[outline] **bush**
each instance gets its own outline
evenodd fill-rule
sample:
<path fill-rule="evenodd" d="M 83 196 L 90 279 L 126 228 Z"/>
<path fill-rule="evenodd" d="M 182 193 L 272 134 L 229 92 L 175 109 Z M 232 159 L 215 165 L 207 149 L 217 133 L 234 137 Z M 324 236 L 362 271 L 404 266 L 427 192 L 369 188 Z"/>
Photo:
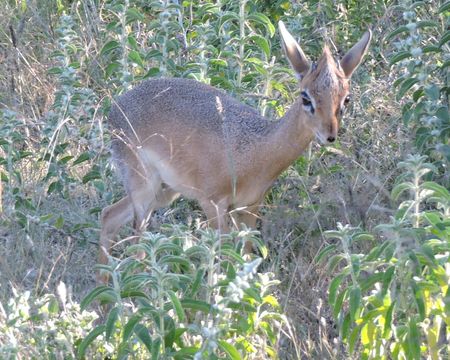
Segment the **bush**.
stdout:
<path fill-rule="evenodd" d="M 21 293 L 14 290 L 14 294 L 4 308 L 0 303 L 0 358 L 5 359 L 25 358 L 30 359 L 76 359 L 76 344 L 86 337 L 93 327 L 93 323 L 99 316 L 93 311 L 80 310 L 80 305 L 72 301 L 65 285 L 61 282 L 58 287 L 58 296 L 49 294 L 38 297 L 32 296 L 29 291 Z M 95 342 L 96 352 L 89 353 L 92 357 L 94 353 L 106 354 L 106 350 L 100 341 Z"/>
<path fill-rule="evenodd" d="M 112 286 L 100 286 L 93 290 L 82 303 L 82 310 L 96 298 L 108 305 L 109 310 L 104 322 L 94 328 L 89 336 L 80 344 L 79 353 L 82 357 L 89 344 L 100 335 L 114 350 L 112 354 L 115 358 L 122 358 L 127 354 L 144 358 L 160 359 L 164 358 L 183 359 L 213 359 L 225 356 L 232 359 L 248 359 L 277 358 L 280 337 L 283 331 L 290 333 L 291 328 L 276 298 L 272 294 L 272 287 L 280 283 L 269 273 L 258 273 L 257 269 L 262 259 L 258 258 L 246 262 L 239 253 L 245 240 L 256 242 L 264 254 L 265 250 L 253 231 L 243 231 L 219 237 L 218 233 L 210 230 L 201 232 L 198 238 L 192 232 L 177 226 L 166 226 L 164 234 L 146 233 L 140 243 L 127 249 L 129 253 L 145 251 L 145 260 L 137 260 L 132 256 L 117 262 L 112 259 L 109 266 L 99 268 L 109 273 L 112 279 Z M 232 241 L 239 239 L 236 246 Z"/>
<path fill-rule="evenodd" d="M 332 256 L 328 264 L 331 270 L 341 265 L 338 275 L 331 281 L 329 289 L 329 300 L 338 323 L 341 337 L 347 345 L 349 354 L 360 349 L 362 359 L 436 359 L 447 358 L 450 353 L 450 272 L 450 192 L 438 182 L 447 183 L 445 172 L 449 164 L 448 149 L 449 126 L 447 78 L 448 54 L 445 50 L 449 32 L 441 24 L 448 24 L 450 5 L 449 1 L 436 9 L 436 17 L 432 20 L 419 18 L 431 12 L 431 5 L 419 2 L 411 4 L 406 1 L 395 10 L 401 10 L 406 24 L 395 29 L 387 38 L 391 39 L 403 34 L 408 35 L 394 44 L 400 50 L 392 55 L 391 64 L 398 64 L 399 77 L 394 84 L 397 88 L 397 100 L 403 100 L 403 123 L 414 130 L 416 150 L 428 155 L 409 155 L 397 165 L 401 171 L 391 192 L 392 202 L 400 202 L 390 223 L 378 224 L 372 231 L 379 234 L 380 243 L 373 246 L 368 253 L 356 253 L 357 241 L 373 241 L 374 236 L 357 228 L 339 225 L 338 230 L 326 232 L 328 237 L 340 239 L 343 252 Z M 325 248 L 319 257 L 320 260 L 335 249 L 336 245 L 332 244 Z M 430 30 L 435 36 L 424 36 Z M 411 91 L 413 96 L 406 97 Z"/>

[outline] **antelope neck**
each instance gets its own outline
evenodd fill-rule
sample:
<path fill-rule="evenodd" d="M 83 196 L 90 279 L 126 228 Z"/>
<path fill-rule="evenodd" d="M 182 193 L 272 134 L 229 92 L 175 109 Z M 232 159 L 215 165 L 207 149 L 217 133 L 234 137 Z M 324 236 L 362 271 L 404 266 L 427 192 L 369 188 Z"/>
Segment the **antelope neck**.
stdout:
<path fill-rule="evenodd" d="M 301 98 L 293 103 L 289 110 L 285 114 L 275 125 L 273 129 L 264 139 L 261 143 L 261 154 L 265 154 L 267 163 L 268 161 L 277 173 L 275 176 L 277 176 L 298 158 L 314 138 L 314 134 L 310 127 L 307 125 L 306 120 L 307 115 L 301 104 Z"/>

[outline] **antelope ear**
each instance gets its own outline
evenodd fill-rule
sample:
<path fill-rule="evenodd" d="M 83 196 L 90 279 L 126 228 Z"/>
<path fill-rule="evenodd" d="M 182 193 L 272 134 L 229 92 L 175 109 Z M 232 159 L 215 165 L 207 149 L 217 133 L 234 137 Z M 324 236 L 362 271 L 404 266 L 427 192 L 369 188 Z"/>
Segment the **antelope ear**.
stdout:
<path fill-rule="evenodd" d="M 301 77 L 309 69 L 310 65 L 308 60 L 300 47 L 291 34 L 287 30 L 283 22 L 280 20 L 278 24 L 281 37 L 281 42 L 287 58 L 295 72 Z"/>
<path fill-rule="evenodd" d="M 361 62 L 363 57 L 367 51 L 370 42 L 372 37 L 372 33 L 369 29 L 362 37 L 347 53 L 340 62 L 340 64 L 346 76 L 349 78 Z"/>

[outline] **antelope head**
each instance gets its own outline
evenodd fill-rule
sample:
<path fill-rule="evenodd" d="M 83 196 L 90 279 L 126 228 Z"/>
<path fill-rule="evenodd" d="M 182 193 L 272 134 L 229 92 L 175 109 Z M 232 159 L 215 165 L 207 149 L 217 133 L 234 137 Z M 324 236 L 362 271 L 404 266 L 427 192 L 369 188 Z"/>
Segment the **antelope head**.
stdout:
<path fill-rule="evenodd" d="M 306 117 L 305 123 L 312 131 L 320 143 L 331 143 L 335 141 L 338 132 L 340 119 L 351 99 L 350 90 L 350 79 L 352 74 L 361 62 L 371 40 L 371 30 L 367 31 L 362 37 L 347 53 L 340 61 L 333 58 L 329 49 L 325 46 L 323 53 L 317 63 L 310 63 L 299 45 L 285 27 L 284 23 L 280 20 L 279 27 L 283 47 L 287 57 L 299 80 L 301 106 Z"/>

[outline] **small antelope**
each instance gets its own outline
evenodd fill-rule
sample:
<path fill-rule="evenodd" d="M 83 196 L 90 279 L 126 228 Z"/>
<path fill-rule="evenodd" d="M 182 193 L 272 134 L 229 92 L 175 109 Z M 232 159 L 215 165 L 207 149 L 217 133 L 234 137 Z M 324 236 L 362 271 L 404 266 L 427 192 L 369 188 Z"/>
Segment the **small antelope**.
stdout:
<path fill-rule="evenodd" d="M 106 264 L 114 239 L 120 227 L 134 219 L 135 229 L 138 233 L 143 230 L 153 210 L 169 205 L 179 194 L 197 200 L 205 213 L 210 226 L 226 231 L 232 223 L 244 223 L 251 228 L 255 228 L 258 209 L 273 182 L 305 149 L 314 138 L 323 143 L 333 143 L 337 137 L 339 121 L 349 101 L 349 81 L 352 74 L 360 63 L 368 47 L 372 33 L 367 31 L 340 61 L 335 60 L 326 46 L 317 64 L 311 64 L 283 23 L 279 21 L 279 29 L 286 56 L 299 79 L 300 97 L 279 121 L 272 121 L 259 115 L 255 109 L 240 103 L 220 90 L 192 80 L 173 78 L 165 78 L 148 80 L 118 98 L 111 110 L 109 120 L 113 136 L 111 153 L 123 180 L 127 195 L 120 201 L 103 209 L 99 263 Z M 251 244 L 245 244 L 245 252 L 251 252 Z"/>

